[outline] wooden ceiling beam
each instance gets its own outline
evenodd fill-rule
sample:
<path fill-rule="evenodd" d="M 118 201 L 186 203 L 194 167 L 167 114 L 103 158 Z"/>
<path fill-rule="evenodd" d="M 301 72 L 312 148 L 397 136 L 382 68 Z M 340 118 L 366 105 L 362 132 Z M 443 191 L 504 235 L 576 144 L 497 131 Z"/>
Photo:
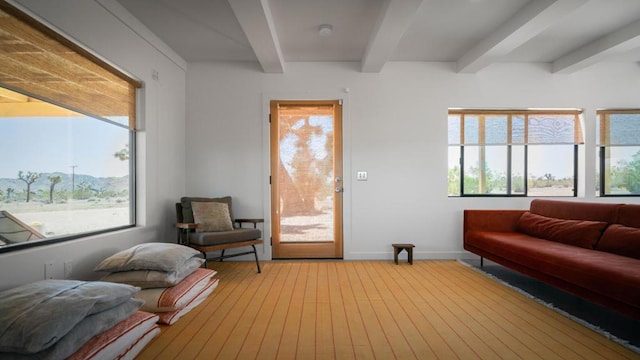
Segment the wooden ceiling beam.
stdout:
<path fill-rule="evenodd" d="M 475 73 L 495 62 L 538 35 L 560 19 L 584 4 L 587 0 L 536 0 L 530 1 L 513 16 L 487 37 L 480 41 L 457 61 L 457 72 L 462 73 Z"/>
<path fill-rule="evenodd" d="M 636 21 L 617 30 L 568 54 L 559 58 L 552 63 L 552 71 L 555 73 L 572 73 L 585 68 L 613 55 L 626 52 L 640 46 L 640 20 Z"/>

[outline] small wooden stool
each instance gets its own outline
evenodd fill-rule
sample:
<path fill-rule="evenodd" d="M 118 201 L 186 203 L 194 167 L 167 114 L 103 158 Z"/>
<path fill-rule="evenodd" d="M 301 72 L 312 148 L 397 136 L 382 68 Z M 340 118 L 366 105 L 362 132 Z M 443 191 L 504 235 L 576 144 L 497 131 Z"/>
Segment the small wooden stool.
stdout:
<path fill-rule="evenodd" d="M 416 246 L 413 244 L 392 244 L 392 245 L 394 249 L 394 261 L 397 266 L 398 262 L 398 255 L 402 250 L 406 250 L 408 254 L 408 260 L 409 264 L 413 265 L 413 248 Z"/>

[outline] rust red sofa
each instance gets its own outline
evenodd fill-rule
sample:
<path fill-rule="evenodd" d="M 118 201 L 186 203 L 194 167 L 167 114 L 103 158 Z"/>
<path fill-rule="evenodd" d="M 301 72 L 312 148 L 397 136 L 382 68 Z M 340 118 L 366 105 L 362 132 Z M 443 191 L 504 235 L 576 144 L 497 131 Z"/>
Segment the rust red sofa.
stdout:
<path fill-rule="evenodd" d="M 464 210 L 464 249 L 473 253 L 599 304 L 640 319 L 640 205 L 624 204 L 596 203 L 536 199 L 531 202 L 529 210 Z"/>

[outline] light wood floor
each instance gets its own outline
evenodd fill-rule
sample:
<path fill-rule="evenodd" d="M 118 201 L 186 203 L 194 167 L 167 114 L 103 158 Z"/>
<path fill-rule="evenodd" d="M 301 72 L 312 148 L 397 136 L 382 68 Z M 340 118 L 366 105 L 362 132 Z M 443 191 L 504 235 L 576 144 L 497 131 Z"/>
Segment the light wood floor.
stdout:
<path fill-rule="evenodd" d="M 412 266 L 405 262 L 398 265 L 385 261 L 272 261 L 263 263 L 262 275 L 255 272 L 255 264 L 250 262 L 227 262 L 209 264 L 218 271 L 219 286 L 207 300 L 173 325 L 163 327 L 160 335 L 139 355 L 139 359 L 383 359 L 640 359 L 640 355 L 616 343 L 456 261 L 415 261 Z"/>

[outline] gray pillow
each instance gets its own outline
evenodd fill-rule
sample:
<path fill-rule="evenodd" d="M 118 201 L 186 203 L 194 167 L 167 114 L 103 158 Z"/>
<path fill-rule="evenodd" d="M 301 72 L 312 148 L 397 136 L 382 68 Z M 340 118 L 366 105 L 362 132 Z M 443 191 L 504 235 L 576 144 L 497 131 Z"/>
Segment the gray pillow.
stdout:
<path fill-rule="evenodd" d="M 95 267 L 94 271 L 100 271 L 115 272 L 137 270 L 152 270 L 170 272 L 176 272 L 180 270 L 190 258 L 201 255 L 198 251 L 189 247 L 182 245 L 170 243 L 144 243 L 119 252 L 105 259 Z"/>
<path fill-rule="evenodd" d="M 198 257 L 191 257 L 184 265 L 181 269 L 175 272 L 167 272 L 151 270 L 139 270 L 116 272 L 112 272 L 101 280 L 104 281 L 127 284 L 145 289 L 149 288 L 168 287 L 173 286 L 177 284 L 200 267 L 205 260 Z"/>
<path fill-rule="evenodd" d="M 183 222 L 188 223 L 194 223 L 193 208 L 192 210 L 191 202 L 217 202 L 226 203 L 229 209 L 229 213 L 232 223 L 234 218 L 232 211 L 232 199 L 229 195 L 224 197 L 217 198 L 195 197 L 182 197 L 181 200 L 182 212 L 183 218 Z"/>
<path fill-rule="evenodd" d="M 216 202 L 196 202 L 194 201 L 191 203 L 194 217 L 194 222 L 198 224 L 195 232 L 210 232 L 233 231 L 233 226 L 229 213 L 228 205 Z"/>
<path fill-rule="evenodd" d="M 131 299 L 140 289 L 129 285 L 104 282 L 91 282 L 72 280 L 45 280 L 24 285 L 0 292 L 0 352 L 37 353 L 53 345 L 69 332 L 84 319 L 94 314 L 99 314 L 117 307 Z"/>
<path fill-rule="evenodd" d="M 53 345 L 39 352 L 31 354 L 11 353 L 0 353 L 0 358 L 10 360 L 37 359 L 64 359 L 69 357 L 82 347 L 85 343 L 95 336 L 99 335 L 134 314 L 143 305 L 143 301 L 132 298 L 117 306 L 98 313 L 87 316 L 83 319 L 58 341 Z"/>

